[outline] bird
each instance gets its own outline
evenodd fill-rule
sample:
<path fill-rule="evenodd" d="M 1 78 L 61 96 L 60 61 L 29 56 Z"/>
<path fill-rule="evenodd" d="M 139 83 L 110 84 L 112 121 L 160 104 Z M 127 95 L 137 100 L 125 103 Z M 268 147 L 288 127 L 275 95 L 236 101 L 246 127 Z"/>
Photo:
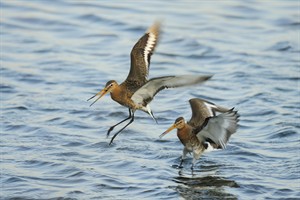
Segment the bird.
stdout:
<path fill-rule="evenodd" d="M 158 77 L 148 80 L 149 69 L 150 65 L 150 59 L 159 40 L 161 25 L 157 20 L 136 43 L 133 47 L 130 54 L 131 61 L 130 70 L 128 75 L 124 82 L 118 85 L 117 81 L 113 80 L 108 81 L 103 89 L 87 100 L 88 101 L 98 96 L 90 106 L 91 106 L 102 97 L 109 92 L 112 99 L 121 105 L 127 107 L 129 112 L 129 116 L 121 121 L 110 127 L 107 132 L 107 137 L 109 136 L 111 131 L 117 126 L 126 121 L 130 120 L 127 124 L 113 135 L 109 144 L 110 145 L 118 134 L 134 121 L 134 115 L 136 110 L 142 110 L 148 114 L 157 122 L 156 118 L 154 116 L 149 104 L 157 93 L 162 90 L 168 88 L 173 88 L 203 83 L 212 77 L 212 75 L 190 75 L 168 76 Z"/>
<path fill-rule="evenodd" d="M 187 123 L 183 117 L 179 117 L 176 119 L 174 124 L 159 136 L 161 138 L 171 131 L 176 128 L 177 130 L 177 136 L 181 142 L 184 146 L 183 152 L 180 163 L 179 167 L 182 167 L 183 162 L 186 157 L 187 153 L 193 153 L 193 159 L 191 168 L 193 171 L 195 162 L 199 159 L 202 153 L 206 151 L 210 151 L 216 149 L 225 149 L 228 141 L 231 135 L 237 131 L 238 126 L 239 116 L 238 111 L 234 110 L 234 107 L 230 109 L 220 106 L 206 100 L 198 98 L 194 98 L 189 100 L 190 106 L 192 111 L 192 115 L 191 119 Z"/>

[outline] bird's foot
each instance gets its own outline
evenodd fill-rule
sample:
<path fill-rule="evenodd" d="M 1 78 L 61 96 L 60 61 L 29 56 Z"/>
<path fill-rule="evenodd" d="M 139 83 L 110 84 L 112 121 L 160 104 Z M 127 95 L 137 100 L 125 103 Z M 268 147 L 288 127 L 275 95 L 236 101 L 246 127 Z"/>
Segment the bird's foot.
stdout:
<path fill-rule="evenodd" d="M 115 138 L 122 130 L 122 128 L 120 131 L 114 134 L 110 141 L 109 146 L 112 144 Z"/>
<path fill-rule="evenodd" d="M 183 167 L 182 164 L 183 166 L 183 161 L 184 161 L 182 158 L 179 166 L 179 168 L 183 168 Z"/>
<path fill-rule="evenodd" d="M 114 126 L 112 126 L 112 128 L 111 126 L 107 132 L 107 137 L 109 137 L 110 133 L 114 128 Z"/>
<path fill-rule="evenodd" d="M 192 164 L 191 169 L 193 172 L 194 168 L 194 164 Z"/>
<path fill-rule="evenodd" d="M 112 138 L 109 144 L 110 147 L 113 142 L 113 138 Z"/>
<path fill-rule="evenodd" d="M 172 168 L 181 169 L 184 167 L 180 165 L 175 165 L 177 164 L 173 165 L 172 164 Z"/>

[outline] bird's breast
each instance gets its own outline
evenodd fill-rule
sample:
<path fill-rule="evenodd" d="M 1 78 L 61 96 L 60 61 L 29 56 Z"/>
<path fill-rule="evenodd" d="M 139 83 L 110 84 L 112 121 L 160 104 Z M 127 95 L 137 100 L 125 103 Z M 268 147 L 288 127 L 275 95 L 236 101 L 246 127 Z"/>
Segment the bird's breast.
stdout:
<path fill-rule="evenodd" d="M 177 131 L 177 135 L 179 139 L 184 146 L 194 146 L 198 144 L 199 142 L 199 141 L 195 134 L 193 133 L 191 128 L 187 126 L 185 126 L 185 127 Z"/>
<path fill-rule="evenodd" d="M 124 106 L 129 108 L 133 108 L 135 107 L 133 101 L 131 99 L 132 94 L 129 92 L 125 90 L 117 90 L 119 91 L 115 91 L 111 92 L 111 98 L 115 101 Z"/>

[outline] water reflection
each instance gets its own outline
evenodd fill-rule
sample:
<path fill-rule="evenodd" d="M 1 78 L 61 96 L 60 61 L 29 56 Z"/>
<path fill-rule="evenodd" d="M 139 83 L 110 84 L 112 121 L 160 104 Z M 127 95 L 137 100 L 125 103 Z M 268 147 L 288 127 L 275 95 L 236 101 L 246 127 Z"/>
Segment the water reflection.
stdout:
<path fill-rule="evenodd" d="M 238 199 L 237 197 L 227 191 L 226 191 L 224 187 L 230 187 L 237 188 L 240 186 L 233 180 L 229 180 L 219 176 L 210 176 L 212 175 L 204 176 L 197 176 L 195 171 L 194 171 L 192 176 L 190 177 L 179 176 L 174 178 L 173 181 L 179 184 L 178 185 L 175 189 L 184 199 L 225 199 L 223 198 L 230 199 Z"/>
<path fill-rule="evenodd" d="M 225 199 L 223 198 L 230 199 L 238 199 L 235 195 L 229 193 L 224 187 L 238 188 L 239 186 L 234 180 L 230 180 L 220 176 L 216 175 L 220 167 L 225 167 L 214 163 L 206 163 L 201 165 L 201 167 L 194 170 L 190 170 L 189 168 L 181 168 L 178 172 L 178 176 L 173 179 L 174 182 L 179 183 L 175 189 L 184 199 Z"/>

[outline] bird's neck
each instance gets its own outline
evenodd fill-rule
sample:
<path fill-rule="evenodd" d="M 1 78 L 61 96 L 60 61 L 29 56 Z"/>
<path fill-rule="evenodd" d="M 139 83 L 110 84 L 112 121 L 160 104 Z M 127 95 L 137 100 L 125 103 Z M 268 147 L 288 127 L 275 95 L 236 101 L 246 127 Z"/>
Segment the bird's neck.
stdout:
<path fill-rule="evenodd" d="M 118 84 L 110 93 L 112 99 L 117 102 L 121 104 L 123 103 L 124 99 L 125 99 L 123 93 L 124 95 L 124 90 L 122 90 L 122 89 Z"/>
<path fill-rule="evenodd" d="M 182 143 L 184 145 L 185 145 L 191 140 L 192 132 L 192 127 L 190 125 L 186 124 L 185 124 L 183 128 L 177 130 L 177 135 L 179 139 Z"/>

